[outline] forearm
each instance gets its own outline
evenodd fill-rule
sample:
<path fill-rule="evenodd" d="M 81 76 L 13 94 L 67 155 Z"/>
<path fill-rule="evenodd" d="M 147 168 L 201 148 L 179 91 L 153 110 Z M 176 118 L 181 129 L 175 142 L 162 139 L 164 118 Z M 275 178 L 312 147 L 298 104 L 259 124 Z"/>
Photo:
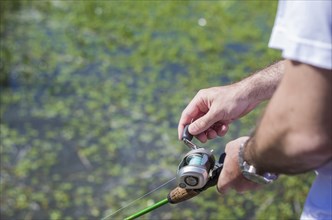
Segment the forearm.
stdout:
<path fill-rule="evenodd" d="M 271 100 L 255 132 L 246 146 L 244 153 L 245 159 L 263 172 L 265 171 L 290 174 L 302 173 L 317 168 L 332 158 L 332 136 L 332 118 L 331 114 L 332 110 L 332 76 L 331 71 L 315 68 L 304 64 L 298 65 L 291 62 L 287 61 L 284 78 L 280 84 L 280 86 Z"/>
<path fill-rule="evenodd" d="M 261 102 L 270 99 L 274 93 L 280 82 L 282 78 L 284 71 L 284 67 L 285 61 L 281 60 L 255 73 L 239 82 L 240 91 L 244 93 L 243 99 L 249 100 L 256 105 Z"/>

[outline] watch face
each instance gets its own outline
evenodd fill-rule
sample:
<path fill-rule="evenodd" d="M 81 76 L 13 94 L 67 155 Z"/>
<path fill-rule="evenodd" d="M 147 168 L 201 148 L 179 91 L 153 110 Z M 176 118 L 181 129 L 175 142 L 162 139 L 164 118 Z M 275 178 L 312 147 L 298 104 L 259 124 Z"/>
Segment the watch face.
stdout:
<path fill-rule="evenodd" d="M 243 171 L 242 173 L 245 178 L 255 183 L 262 184 L 266 184 L 272 182 L 268 180 L 263 177 L 253 173 L 251 173 L 247 171 Z"/>
<path fill-rule="evenodd" d="M 250 180 L 252 180 L 252 174 L 246 171 L 242 171 L 243 176 L 247 179 Z"/>

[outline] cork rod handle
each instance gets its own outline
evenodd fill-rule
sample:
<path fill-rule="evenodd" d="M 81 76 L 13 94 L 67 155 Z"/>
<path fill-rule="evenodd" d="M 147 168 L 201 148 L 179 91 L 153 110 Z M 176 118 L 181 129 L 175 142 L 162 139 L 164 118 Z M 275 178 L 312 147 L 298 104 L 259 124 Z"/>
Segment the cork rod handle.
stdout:
<path fill-rule="evenodd" d="M 177 187 L 171 191 L 168 195 L 167 198 L 169 203 L 174 204 L 176 204 L 192 198 L 199 194 L 201 192 L 196 191 L 192 189 L 186 189 L 178 187 Z"/>

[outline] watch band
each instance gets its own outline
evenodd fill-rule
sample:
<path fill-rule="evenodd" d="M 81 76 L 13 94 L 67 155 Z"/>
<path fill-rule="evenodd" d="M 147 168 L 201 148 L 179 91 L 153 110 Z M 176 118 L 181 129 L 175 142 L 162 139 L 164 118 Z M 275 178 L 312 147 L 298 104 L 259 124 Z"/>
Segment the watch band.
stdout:
<path fill-rule="evenodd" d="M 249 180 L 256 183 L 261 184 L 267 184 L 271 183 L 278 178 L 278 175 L 276 174 L 267 172 L 262 175 L 257 174 L 256 168 L 252 165 L 251 165 L 244 160 L 244 149 L 249 139 L 248 140 L 242 143 L 241 143 L 238 156 L 240 169 L 244 177 Z"/>

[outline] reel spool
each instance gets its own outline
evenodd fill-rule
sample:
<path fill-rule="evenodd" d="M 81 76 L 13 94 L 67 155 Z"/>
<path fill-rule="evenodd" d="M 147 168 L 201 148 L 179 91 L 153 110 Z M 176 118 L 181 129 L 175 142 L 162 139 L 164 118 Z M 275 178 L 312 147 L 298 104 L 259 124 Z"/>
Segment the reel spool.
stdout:
<path fill-rule="evenodd" d="M 214 168 L 215 163 L 215 159 L 212 153 L 208 151 L 203 148 L 197 148 L 199 149 L 192 150 L 186 154 L 179 165 L 177 174 L 177 178 L 179 187 L 187 189 L 199 189 L 205 186 L 205 185 L 209 179 L 210 175 L 210 171 Z"/>

